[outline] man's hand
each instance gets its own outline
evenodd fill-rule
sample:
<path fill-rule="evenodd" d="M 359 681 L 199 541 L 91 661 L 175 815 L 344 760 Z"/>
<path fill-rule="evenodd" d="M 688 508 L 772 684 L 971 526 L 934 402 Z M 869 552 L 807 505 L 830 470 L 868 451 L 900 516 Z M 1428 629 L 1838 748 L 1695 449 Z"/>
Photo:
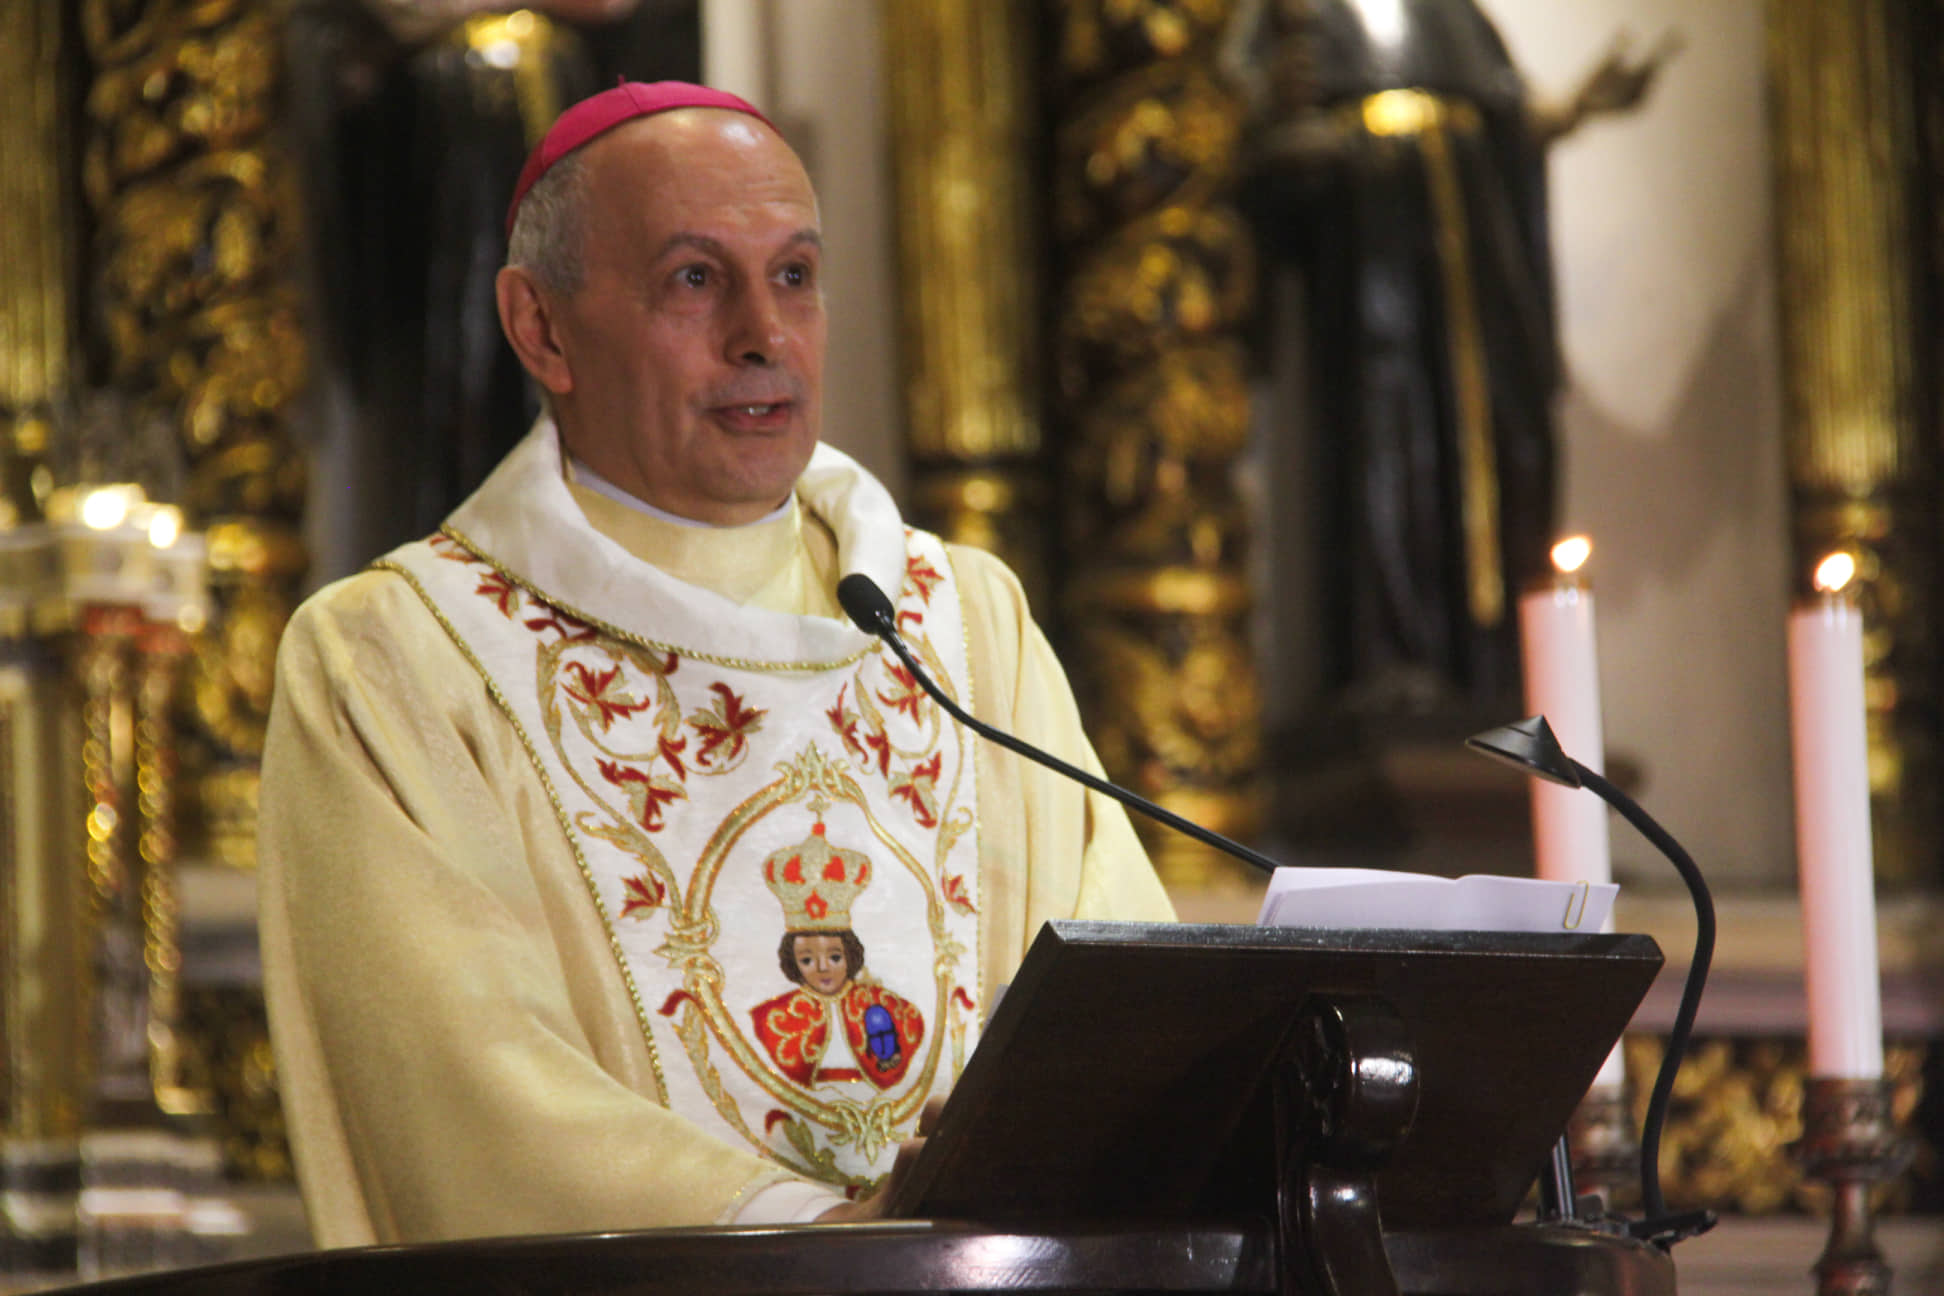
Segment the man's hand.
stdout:
<path fill-rule="evenodd" d="M 890 1172 L 882 1188 L 871 1197 L 862 1201 L 847 1201 L 831 1208 L 818 1217 L 818 1223 L 859 1222 L 896 1218 L 900 1214 L 901 1198 L 911 1167 L 915 1163 L 945 1104 L 945 1098 L 941 1096 L 928 1100 L 919 1117 L 918 1136 L 900 1143 Z"/>

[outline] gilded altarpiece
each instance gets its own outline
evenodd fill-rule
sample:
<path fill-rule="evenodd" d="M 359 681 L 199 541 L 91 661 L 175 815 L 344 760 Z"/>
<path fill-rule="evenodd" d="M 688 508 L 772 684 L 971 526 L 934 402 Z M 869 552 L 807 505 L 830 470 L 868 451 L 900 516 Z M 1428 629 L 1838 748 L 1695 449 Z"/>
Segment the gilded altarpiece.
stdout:
<path fill-rule="evenodd" d="M 1233 6 L 1225 0 L 1057 0 L 1047 5 L 1055 289 L 1052 313 L 1052 417 L 1063 523 L 1060 606 L 1071 665 L 1089 728 L 1109 773 L 1191 820 L 1246 840 L 1261 826 L 1259 684 L 1248 633 L 1253 599 L 1242 564 L 1248 528 L 1232 474 L 1249 432 L 1250 410 L 1241 330 L 1252 307 L 1257 266 L 1250 234 L 1231 202 L 1244 110 L 1216 70 L 1216 51 Z M 1147 839 L 1165 880 L 1175 885 L 1218 885 L 1240 867 L 1177 835 L 1157 831 Z"/>
<path fill-rule="evenodd" d="M 1938 644 L 1935 619 L 1938 572 L 1938 397 L 1933 348 L 1921 330 L 1936 328 L 1921 241 L 1933 232 L 1913 226 L 1927 204 L 1921 187 L 1923 122 L 1934 112 L 1936 49 L 1921 42 L 1925 7 L 1889 0 L 1830 5 L 1808 0 L 1772 0 L 1768 8 L 1768 46 L 1787 465 L 1792 496 L 1796 566 L 1804 591 L 1819 558 L 1839 548 L 1855 555 L 1864 616 L 1870 776 L 1877 875 L 1888 886 L 1938 883 Z"/>
<path fill-rule="evenodd" d="M 947 539 L 994 551 L 1018 573 L 1037 612 L 1049 612 L 1049 544 L 1041 410 L 1042 247 L 1033 197 L 1039 121 L 1031 67 L 1033 0 L 885 0 L 883 17 L 900 267 L 900 350 L 914 521 Z"/>
<path fill-rule="evenodd" d="M 306 567 L 300 531 L 306 463 L 289 430 L 307 368 L 297 273 L 301 252 L 294 170 L 275 131 L 282 74 L 281 5 L 271 0 L 83 0 L 80 17 L 92 78 L 85 97 L 82 181 L 95 226 L 90 285 L 105 344 L 107 379 L 129 402 L 134 420 L 158 419 L 175 430 L 184 469 L 181 503 L 193 526 L 206 532 L 215 583 L 216 614 L 192 647 L 189 723 L 182 736 L 182 808 L 189 853 L 243 868 L 254 863 L 256 771 L 268 708 L 276 643 Z"/>

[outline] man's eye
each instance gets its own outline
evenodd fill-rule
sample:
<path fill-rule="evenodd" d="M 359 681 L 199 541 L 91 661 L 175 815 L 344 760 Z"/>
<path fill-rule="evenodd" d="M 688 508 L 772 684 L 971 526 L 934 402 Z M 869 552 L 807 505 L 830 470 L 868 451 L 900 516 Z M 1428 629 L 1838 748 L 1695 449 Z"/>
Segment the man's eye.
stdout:
<path fill-rule="evenodd" d="M 785 268 L 782 276 L 785 283 L 792 287 L 804 287 L 812 280 L 812 273 L 809 266 L 802 264 L 796 264 Z"/>
<path fill-rule="evenodd" d="M 687 266 L 678 272 L 678 280 L 685 286 L 693 288 L 700 288 L 708 286 L 710 275 L 708 268 L 703 266 Z"/>

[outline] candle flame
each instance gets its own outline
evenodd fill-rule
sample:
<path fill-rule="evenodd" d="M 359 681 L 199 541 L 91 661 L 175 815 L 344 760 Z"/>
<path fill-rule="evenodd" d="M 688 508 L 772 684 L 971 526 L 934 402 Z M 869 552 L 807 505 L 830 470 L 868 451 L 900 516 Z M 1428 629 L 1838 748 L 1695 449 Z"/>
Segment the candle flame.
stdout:
<path fill-rule="evenodd" d="M 89 491 L 81 500 L 78 511 L 83 524 L 94 530 L 112 530 L 121 526 L 126 519 L 132 502 L 129 490 L 121 486 L 104 486 Z"/>
<path fill-rule="evenodd" d="M 1566 538 L 1554 545 L 1551 551 L 1551 560 L 1559 574 L 1569 575 L 1578 571 L 1590 557 L 1593 545 L 1588 537 L 1581 535 Z"/>
<path fill-rule="evenodd" d="M 156 508 L 148 523 L 147 533 L 151 545 L 158 549 L 167 549 L 173 546 L 182 533 L 182 514 L 175 506 L 164 505 Z"/>
<path fill-rule="evenodd" d="M 1816 567 L 1813 578 L 1814 587 L 1821 593 L 1831 594 L 1841 591 L 1855 576 L 1856 564 L 1853 556 L 1846 552 L 1838 551 L 1825 556 Z"/>

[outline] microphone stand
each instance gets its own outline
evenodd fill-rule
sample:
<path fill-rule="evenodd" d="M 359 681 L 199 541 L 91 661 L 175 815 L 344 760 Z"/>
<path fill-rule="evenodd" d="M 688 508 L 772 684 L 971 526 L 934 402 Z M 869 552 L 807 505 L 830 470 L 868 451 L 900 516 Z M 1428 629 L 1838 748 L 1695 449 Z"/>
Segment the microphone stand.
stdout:
<path fill-rule="evenodd" d="M 854 573 L 839 581 L 839 600 L 858 627 L 886 643 L 938 705 L 957 721 L 992 742 L 1066 776 L 1204 844 L 1242 860 L 1271 875 L 1281 866 L 1269 857 L 1198 824 L 975 718 L 941 690 L 916 660 L 893 623 L 889 602 L 870 578 Z"/>
<path fill-rule="evenodd" d="M 1667 1250 L 1676 1242 L 1710 1230 L 1718 1220 L 1712 1210 L 1669 1214 L 1662 1193 L 1658 1168 L 1659 1145 L 1674 1084 L 1690 1038 L 1712 958 L 1716 934 L 1715 910 L 1705 879 L 1687 851 L 1636 802 L 1607 779 L 1565 753 L 1542 715 L 1469 738 L 1466 745 L 1482 754 L 1563 786 L 1588 789 L 1604 800 L 1666 856 L 1689 889 L 1696 915 L 1696 942 L 1676 1015 L 1652 1093 L 1642 1131 L 1640 1162 L 1644 1218 L 1628 1226 L 1629 1234 Z"/>

